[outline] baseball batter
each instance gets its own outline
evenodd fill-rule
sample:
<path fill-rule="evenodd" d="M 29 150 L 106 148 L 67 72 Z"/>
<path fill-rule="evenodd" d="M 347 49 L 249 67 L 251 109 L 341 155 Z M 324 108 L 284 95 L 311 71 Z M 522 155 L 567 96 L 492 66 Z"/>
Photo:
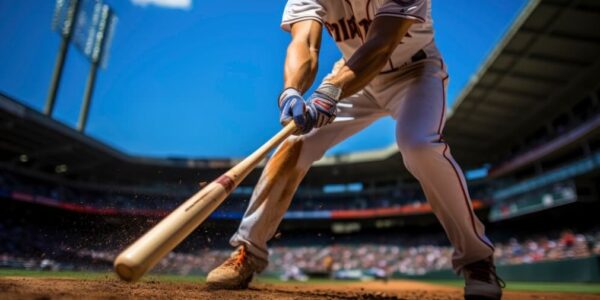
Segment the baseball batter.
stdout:
<path fill-rule="evenodd" d="M 500 299 L 502 282 L 496 274 L 493 259 L 494 247 L 484 233 L 484 227 L 474 214 L 463 174 L 442 137 L 445 113 L 447 74 L 444 62 L 435 44 L 430 0 L 288 0 L 280 26 L 291 34 L 284 70 L 284 88 L 278 100 L 282 124 L 294 121 L 300 130 L 282 144 L 266 166 L 238 230 L 231 239 L 231 244 L 236 247 L 230 258 L 208 275 L 207 282 L 214 287 L 229 288 L 246 288 L 254 273 L 261 272 L 268 264 L 267 241 L 272 238 L 288 207 L 299 184 L 313 162 L 321 158 L 328 149 L 363 129 L 381 117 L 390 115 L 396 122 L 396 139 L 406 167 L 418 179 L 435 214 L 443 226 L 454 249 L 453 268 L 465 276 L 465 299 Z M 304 99 L 303 93 L 312 85 L 317 72 L 318 57 L 323 26 L 335 41 L 343 56 L 313 94 Z"/>

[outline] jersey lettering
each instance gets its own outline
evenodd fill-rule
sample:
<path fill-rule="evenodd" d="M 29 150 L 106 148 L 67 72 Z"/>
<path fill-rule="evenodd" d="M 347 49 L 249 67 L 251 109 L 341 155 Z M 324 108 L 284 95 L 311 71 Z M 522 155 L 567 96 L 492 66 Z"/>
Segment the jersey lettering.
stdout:
<path fill-rule="evenodd" d="M 350 19 L 346 19 L 342 18 L 336 23 L 331 23 L 325 22 L 325 26 L 329 34 L 334 38 L 336 42 L 342 42 L 347 40 L 356 38 L 357 36 L 363 40 L 363 36 L 366 36 L 367 32 L 372 20 L 364 19 L 357 23 L 353 15 Z M 413 36 L 408 31 L 405 36 L 405 37 L 409 38 Z M 361 26 L 364 33 L 365 34 L 361 33 Z"/>
<path fill-rule="evenodd" d="M 372 21 L 368 19 L 363 19 L 358 23 L 362 28 L 363 26 L 363 32 L 364 32 L 366 36 L 366 32 L 367 33 L 369 28 Z"/>
<path fill-rule="evenodd" d="M 344 58 L 349 59 L 359 47 L 367 42 L 367 35 L 372 28 L 371 23 L 379 17 L 388 18 L 401 18 L 410 19 L 414 21 L 402 41 L 391 54 L 387 66 L 383 68 L 382 72 L 392 71 L 413 61 L 413 55 L 422 49 L 426 54 L 425 58 L 435 58 L 440 56 L 433 40 L 434 34 L 430 8 L 432 0 L 287 0 L 281 25 L 284 30 L 290 31 L 292 23 L 308 19 L 320 21 L 339 48 Z"/>
<path fill-rule="evenodd" d="M 336 42 L 341 42 L 358 37 L 362 39 L 367 34 L 368 30 L 371 20 L 363 19 L 357 23 L 355 16 L 348 19 L 344 18 L 339 19 L 336 23 L 325 22 L 325 26 L 329 34 L 334 38 Z M 362 29 L 363 32 L 361 32 L 361 27 Z"/>

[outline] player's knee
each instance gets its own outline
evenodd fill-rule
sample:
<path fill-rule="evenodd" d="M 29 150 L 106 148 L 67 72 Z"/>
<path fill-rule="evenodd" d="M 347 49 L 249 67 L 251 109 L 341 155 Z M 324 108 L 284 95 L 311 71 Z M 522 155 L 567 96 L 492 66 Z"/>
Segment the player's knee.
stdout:
<path fill-rule="evenodd" d="M 400 151 L 401 152 L 404 165 L 410 173 L 418 179 L 422 178 L 421 177 L 421 169 L 426 165 L 428 160 L 431 160 L 432 148 L 432 144 L 430 141 L 420 138 L 407 138 L 405 139 L 399 139 L 397 143 Z"/>
<path fill-rule="evenodd" d="M 420 152 L 430 147 L 430 140 L 426 138 L 418 136 L 404 135 L 405 136 L 399 135 L 397 137 L 397 144 L 401 152 L 411 153 L 416 152 Z"/>
<path fill-rule="evenodd" d="M 399 135 L 397 138 L 397 143 L 400 151 L 402 155 L 406 161 L 407 158 L 411 160 L 416 159 L 427 159 L 431 157 L 431 155 L 436 155 L 439 144 L 439 138 L 435 136 L 421 136 L 407 135 L 403 136 Z"/>

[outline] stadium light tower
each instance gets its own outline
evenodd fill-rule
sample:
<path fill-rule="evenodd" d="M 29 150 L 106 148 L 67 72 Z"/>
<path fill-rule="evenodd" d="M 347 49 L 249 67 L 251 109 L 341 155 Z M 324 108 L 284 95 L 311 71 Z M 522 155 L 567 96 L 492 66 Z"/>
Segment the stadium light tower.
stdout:
<path fill-rule="evenodd" d="M 48 95 L 44 110 L 45 115 L 51 116 L 53 111 L 58 89 L 62 75 L 65 59 L 69 48 L 68 46 L 72 36 L 73 30 L 73 22 L 77 17 L 80 0 L 57 0 L 56 3 L 52 23 L 52 29 L 61 35 L 61 42 L 58 54 L 57 55 L 54 69 Z"/>
<path fill-rule="evenodd" d="M 53 21 L 53 29 L 61 33 L 62 41 L 57 60 L 48 98 L 44 112 L 48 115 L 52 114 L 64 63 L 69 43 L 73 43 L 91 63 L 90 69 L 77 125 L 79 131 L 83 132 L 87 123 L 88 115 L 95 84 L 98 67 L 106 67 L 108 59 L 108 54 L 117 19 L 112 9 L 102 0 L 56 0 L 56 4 Z"/>

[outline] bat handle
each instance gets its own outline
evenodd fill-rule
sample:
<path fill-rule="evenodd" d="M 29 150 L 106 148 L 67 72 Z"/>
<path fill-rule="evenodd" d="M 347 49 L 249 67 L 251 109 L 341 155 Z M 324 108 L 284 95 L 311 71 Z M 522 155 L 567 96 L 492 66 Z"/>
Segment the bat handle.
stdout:
<path fill-rule="evenodd" d="M 250 155 L 245 159 L 230 169 L 226 174 L 234 183 L 235 188 L 252 170 L 259 163 L 264 159 L 269 152 L 280 144 L 297 130 L 295 123 L 291 121 L 268 141 Z"/>
<path fill-rule="evenodd" d="M 283 133 L 287 136 L 285 137 L 292 135 L 297 129 L 295 122 L 293 120 L 289 122 L 288 122 L 280 132 L 281 133 Z"/>

